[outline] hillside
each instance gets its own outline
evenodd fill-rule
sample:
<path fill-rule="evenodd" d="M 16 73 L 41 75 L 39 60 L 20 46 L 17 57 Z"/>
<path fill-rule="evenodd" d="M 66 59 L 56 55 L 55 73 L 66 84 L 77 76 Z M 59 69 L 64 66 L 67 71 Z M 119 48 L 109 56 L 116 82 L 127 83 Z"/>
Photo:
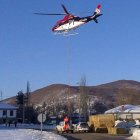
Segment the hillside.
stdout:
<path fill-rule="evenodd" d="M 126 88 L 133 88 L 136 90 L 140 90 L 140 82 L 129 80 L 120 80 L 118 81 L 117 81 L 109 83 L 96 86 L 88 86 L 87 89 L 88 92 L 87 93 L 90 98 L 91 103 L 92 102 L 96 100 L 103 102 L 104 104 L 108 103 L 113 102 L 114 98 L 114 95 L 117 94 L 118 90 L 123 87 Z M 58 84 L 54 84 L 49 86 L 48 86 L 34 91 L 30 93 L 31 98 L 30 101 L 31 105 L 39 106 L 43 104 L 43 102 L 46 102 L 48 105 L 53 103 L 56 102 L 62 103 L 67 102 L 68 96 L 68 85 Z M 71 97 L 72 101 L 73 101 L 77 102 L 79 93 L 79 86 L 70 86 Z M 15 105 L 16 96 L 15 98 L 15 96 L 11 98 L 9 98 L 4 100 L 5 103 L 7 103 Z"/>
<path fill-rule="evenodd" d="M 96 87 L 105 88 L 123 88 L 121 87 L 130 88 L 134 88 L 138 90 L 140 90 L 140 82 L 129 80 L 121 80 L 113 82 L 105 84 L 103 84 Z"/>

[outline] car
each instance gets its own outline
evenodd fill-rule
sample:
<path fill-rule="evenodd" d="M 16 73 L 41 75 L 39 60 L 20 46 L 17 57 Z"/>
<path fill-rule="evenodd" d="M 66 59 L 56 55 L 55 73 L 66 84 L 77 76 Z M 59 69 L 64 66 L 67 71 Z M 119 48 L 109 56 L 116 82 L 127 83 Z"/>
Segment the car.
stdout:
<path fill-rule="evenodd" d="M 88 122 L 79 122 L 75 125 L 74 126 L 74 130 L 78 132 L 82 132 L 81 131 L 85 132 L 89 132 L 89 127 L 87 123 Z"/>
<path fill-rule="evenodd" d="M 140 125 L 135 125 L 129 128 L 129 134 L 133 134 L 135 130 L 140 130 Z"/>

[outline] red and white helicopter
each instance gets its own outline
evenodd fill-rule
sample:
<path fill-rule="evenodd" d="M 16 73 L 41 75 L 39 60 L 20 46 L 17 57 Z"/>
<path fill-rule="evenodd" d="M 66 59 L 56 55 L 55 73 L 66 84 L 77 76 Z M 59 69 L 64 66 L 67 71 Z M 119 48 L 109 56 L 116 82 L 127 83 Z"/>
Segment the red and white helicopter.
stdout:
<path fill-rule="evenodd" d="M 97 19 L 98 17 L 104 15 L 102 14 L 98 14 L 100 13 L 100 9 L 101 5 L 99 4 L 96 9 L 93 15 L 91 16 L 83 17 L 81 18 L 75 15 L 69 13 L 65 7 L 66 6 L 62 5 L 63 9 L 64 9 L 65 13 L 58 14 L 54 14 L 40 13 L 35 13 L 33 14 L 42 15 L 66 15 L 63 20 L 58 21 L 52 29 L 52 31 L 56 32 L 54 34 L 54 35 L 59 34 L 64 34 L 64 36 L 75 35 L 79 33 L 74 32 L 74 34 L 69 34 L 67 33 L 71 30 L 74 30 L 75 32 L 75 29 L 84 24 L 92 20 L 93 20 L 97 23 L 98 23 Z"/>

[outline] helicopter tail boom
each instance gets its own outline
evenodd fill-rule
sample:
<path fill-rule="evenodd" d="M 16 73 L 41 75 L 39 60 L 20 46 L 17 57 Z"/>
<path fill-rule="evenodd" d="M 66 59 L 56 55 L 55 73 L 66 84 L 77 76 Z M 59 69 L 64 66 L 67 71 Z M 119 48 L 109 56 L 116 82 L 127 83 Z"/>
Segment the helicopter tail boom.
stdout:
<path fill-rule="evenodd" d="M 101 12 L 100 9 L 101 5 L 99 4 L 96 9 L 94 13 L 90 18 L 90 19 L 96 21 L 94 22 L 98 23 L 97 18 L 98 17 L 104 15 L 102 14 L 98 14 Z"/>

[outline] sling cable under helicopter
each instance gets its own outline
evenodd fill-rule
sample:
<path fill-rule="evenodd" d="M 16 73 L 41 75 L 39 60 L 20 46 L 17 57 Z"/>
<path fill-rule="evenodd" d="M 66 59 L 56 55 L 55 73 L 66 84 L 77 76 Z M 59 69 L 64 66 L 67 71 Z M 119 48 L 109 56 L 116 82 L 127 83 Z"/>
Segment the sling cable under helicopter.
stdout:
<path fill-rule="evenodd" d="M 65 15 L 64 19 L 58 21 L 52 29 L 52 30 L 54 33 L 54 35 L 61 34 L 65 35 L 64 36 L 76 35 L 79 33 L 75 32 L 75 29 L 86 23 L 89 23 L 87 22 L 94 20 L 97 24 L 98 22 L 97 18 L 103 15 L 104 14 L 98 14 L 101 12 L 100 9 L 101 5 L 99 4 L 96 9 L 94 13 L 93 14 L 93 15 L 85 17 L 79 17 L 75 15 L 69 13 L 65 7 L 66 6 L 62 5 L 63 9 L 64 9 L 65 13 L 56 14 L 46 13 L 35 13 L 33 14 L 40 15 Z M 72 34 L 68 34 L 68 33 L 70 30 L 74 30 L 74 33 Z"/>

